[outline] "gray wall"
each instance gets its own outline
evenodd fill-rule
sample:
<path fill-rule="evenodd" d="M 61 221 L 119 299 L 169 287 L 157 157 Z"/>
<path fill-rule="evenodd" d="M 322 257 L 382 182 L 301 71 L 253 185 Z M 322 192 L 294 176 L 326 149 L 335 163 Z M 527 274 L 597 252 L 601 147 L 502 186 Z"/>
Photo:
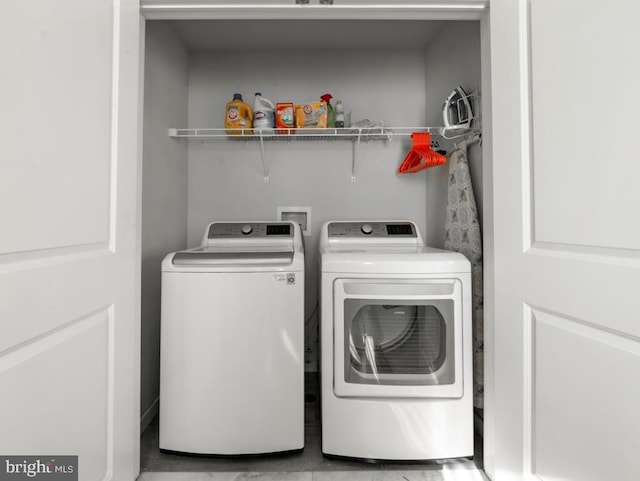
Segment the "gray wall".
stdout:
<path fill-rule="evenodd" d="M 182 126 L 187 124 L 187 95 L 188 53 L 165 23 L 147 21 L 144 84 L 144 116 L 142 210 L 142 232 L 141 369 L 141 408 L 143 426 L 156 413 L 159 390 L 160 287 L 160 264 L 163 257 L 169 252 L 185 248 L 187 243 L 187 176 L 188 168 L 186 144 L 169 138 L 167 132 L 168 126 Z"/>
<path fill-rule="evenodd" d="M 189 244 L 199 244 L 206 223 L 214 219 L 274 219 L 278 205 L 311 205 L 314 229 L 313 241 L 322 222 L 336 218 L 400 216 L 414 218 L 424 230 L 425 198 L 424 182 L 417 176 L 397 176 L 395 171 L 409 147 L 402 142 L 362 144 L 356 168 L 357 182 L 351 182 L 351 143 L 296 142 L 266 145 L 267 157 L 270 163 L 270 183 L 263 182 L 259 144 L 234 143 L 214 144 L 191 143 L 189 149 Z M 320 50 L 308 52 L 280 50 L 276 52 L 200 53 L 192 55 L 190 66 L 189 121 L 191 126 L 223 127 L 225 103 L 230 100 L 234 92 L 242 92 L 248 104 L 252 104 L 254 92 L 259 91 L 274 102 L 291 100 L 296 103 L 317 100 L 325 91 L 342 100 L 353 121 L 361 119 L 382 120 L 388 125 L 409 126 L 422 125 L 425 121 L 425 59 L 422 51 L 378 51 Z"/>
<path fill-rule="evenodd" d="M 266 149 L 269 165 L 269 183 L 264 183 L 258 143 L 191 143 L 189 147 L 189 245 L 199 245 L 206 224 L 213 220 L 276 219 L 278 206 L 309 206 L 312 210 L 312 235 L 306 238 L 306 315 L 310 317 L 317 302 L 318 256 L 318 236 L 321 225 L 326 221 L 340 219 L 414 219 L 424 232 L 427 206 L 430 202 L 430 194 L 426 189 L 422 175 L 398 176 L 396 170 L 409 148 L 408 142 L 370 142 L 361 145 L 356 162 L 356 182 L 351 181 L 352 145 L 348 142 L 314 142 L 268 143 Z M 346 50 L 335 50 L 222 53 L 214 52 L 194 54 L 190 63 L 189 126 L 223 127 L 225 105 L 235 92 L 241 92 L 249 103 L 257 90 L 272 101 L 291 101 L 298 103 L 316 100 L 326 92 L 342 100 L 353 121 L 362 119 L 381 120 L 387 125 L 404 126 L 424 125 L 425 119 L 425 58 L 422 50 Z M 314 370 L 317 357 L 317 316 L 312 316 L 307 323 L 307 370 Z"/>

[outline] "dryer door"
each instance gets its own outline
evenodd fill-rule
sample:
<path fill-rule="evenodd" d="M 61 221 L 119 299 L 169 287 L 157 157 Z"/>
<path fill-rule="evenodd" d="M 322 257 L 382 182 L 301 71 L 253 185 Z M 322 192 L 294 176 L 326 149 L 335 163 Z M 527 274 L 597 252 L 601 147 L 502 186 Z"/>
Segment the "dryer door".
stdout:
<path fill-rule="evenodd" d="M 434 397 L 459 398 L 463 393 L 462 331 L 463 327 L 462 284 L 459 279 L 337 279 L 334 284 L 334 336 L 334 390 L 338 397 Z"/>

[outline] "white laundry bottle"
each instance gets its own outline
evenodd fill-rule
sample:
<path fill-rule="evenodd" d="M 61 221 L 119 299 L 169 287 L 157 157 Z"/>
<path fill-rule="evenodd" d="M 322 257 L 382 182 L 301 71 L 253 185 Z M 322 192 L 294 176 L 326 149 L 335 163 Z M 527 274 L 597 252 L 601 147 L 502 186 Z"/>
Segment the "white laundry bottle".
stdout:
<path fill-rule="evenodd" d="M 255 135 L 271 135 L 275 134 L 275 106 L 271 101 L 263 97 L 260 92 L 256 92 L 254 100 L 253 110 L 254 116 L 253 126 Z"/>
<path fill-rule="evenodd" d="M 338 128 L 344 128 L 345 126 L 345 119 L 344 108 L 341 100 L 337 100 L 337 102 L 335 108 L 335 127 Z"/>

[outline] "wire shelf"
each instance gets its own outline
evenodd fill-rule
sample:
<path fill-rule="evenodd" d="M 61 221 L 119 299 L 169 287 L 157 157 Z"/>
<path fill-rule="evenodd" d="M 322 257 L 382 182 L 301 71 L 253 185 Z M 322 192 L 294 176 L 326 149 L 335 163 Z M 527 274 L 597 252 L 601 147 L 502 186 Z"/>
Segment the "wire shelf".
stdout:
<path fill-rule="evenodd" d="M 355 183 L 356 161 L 360 146 L 363 142 L 374 141 L 381 141 L 406 140 L 411 139 L 411 134 L 417 132 L 427 132 L 444 140 L 449 140 L 466 136 L 474 133 L 473 129 L 457 129 L 453 130 L 442 127 L 390 127 L 378 126 L 376 127 L 322 128 L 298 128 L 285 131 L 265 133 L 264 131 L 251 129 L 235 129 L 227 131 L 223 128 L 169 128 L 169 134 L 171 138 L 205 142 L 251 142 L 259 144 L 260 155 L 264 177 L 264 182 L 269 182 L 269 165 L 266 154 L 265 144 L 277 142 L 291 143 L 297 141 L 347 141 L 352 143 L 351 181 Z M 432 142 L 432 146 L 439 146 L 438 142 Z"/>
<path fill-rule="evenodd" d="M 267 133 L 263 131 L 250 129 L 233 129 L 228 132 L 223 128 L 199 128 L 189 129 L 173 128 L 169 129 L 169 137 L 205 141 L 243 142 L 260 142 L 325 141 L 367 141 L 371 140 L 378 141 L 385 141 L 410 138 L 412 132 L 427 132 L 442 135 L 444 127 L 389 127 L 351 128 L 299 128 L 281 132 Z"/>

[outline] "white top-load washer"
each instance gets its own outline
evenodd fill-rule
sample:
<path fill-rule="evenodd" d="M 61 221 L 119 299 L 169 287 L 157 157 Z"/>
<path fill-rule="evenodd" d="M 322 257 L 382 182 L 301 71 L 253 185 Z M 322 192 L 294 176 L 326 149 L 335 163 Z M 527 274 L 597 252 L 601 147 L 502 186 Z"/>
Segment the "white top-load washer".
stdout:
<path fill-rule="evenodd" d="M 320 236 L 321 271 L 321 362 L 322 450 L 325 455 L 372 460 L 416 461 L 473 456 L 473 437 L 470 263 L 462 254 L 426 247 L 415 223 L 409 221 L 345 222 L 325 223 Z"/>
<path fill-rule="evenodd" d="M 304 253 L 299 225 L 289 222 L 214 222 L 207 227 L 201 247 L 167 255 L 162 263 L 160 426 L 160 449 L 166 451 L 214 455 L 241 455 L 303 450 L 304 442 Z"/>

